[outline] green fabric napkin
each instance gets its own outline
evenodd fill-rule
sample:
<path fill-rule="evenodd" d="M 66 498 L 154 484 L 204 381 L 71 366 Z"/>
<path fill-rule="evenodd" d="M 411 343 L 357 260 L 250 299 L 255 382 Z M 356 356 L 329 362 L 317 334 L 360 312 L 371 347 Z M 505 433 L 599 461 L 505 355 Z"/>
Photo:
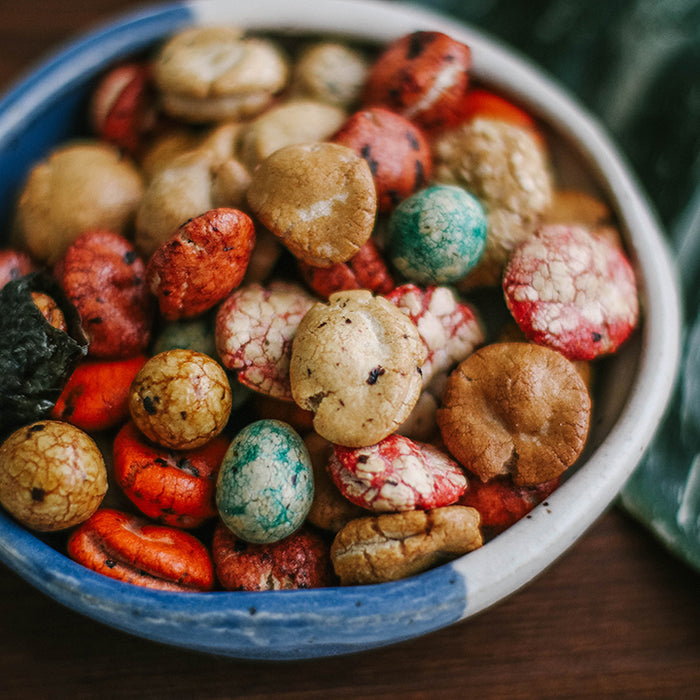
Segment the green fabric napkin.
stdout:
<path fill-rule="evenodd" d="M 700 571 L 700 312 L 700 43 L 700 0 L 585 0 L 532 0 L 522 4 L 507 0 L 435 0 L 421 3 L 465 22 L 504 42 L 539 65 L 596 116 L 617 143 L 644 188 L 676 252 L 685 304 L 685 327 L 682 364 L 670 407 L 650 449 L 621 493 L 619 504 L 644 524 L 674 553 Z"/>

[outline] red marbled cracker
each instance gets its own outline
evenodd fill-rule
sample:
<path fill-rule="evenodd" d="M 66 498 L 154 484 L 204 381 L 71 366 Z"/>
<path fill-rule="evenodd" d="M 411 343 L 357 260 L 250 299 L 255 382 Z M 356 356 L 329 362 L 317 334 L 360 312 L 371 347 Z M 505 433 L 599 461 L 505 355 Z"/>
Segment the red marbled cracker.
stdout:
<path fill-rule="evenodd" d="M 506 304 L 528 340 L 557 350 L 571 360 L 589 360 L 615 351 L 628 337 L 637 324 L 639 309 L 636 281 L 633 269 L 623 250 L 609 240 L 582 227 L 571 225 L 546 225 L 514 250 L 504 272 L 503 285 Z"/>
<path fill-rule="evenodd" d="M 446 287 L 429 286 L 423 289 L 409 282 L 396 288 L 385 297 L 407 314 L 416 325 L 427 352 L 426 360 L 421 368 L 424 388 L 437 375 L 447 372 L 473 352 L 480 345 L 484 342 L 484 332 L 472 307 L 458 299 L 450 288 Z"/>
<path fill-rule="evenodd" d="M 431 445 L 414 441 L 397 434 L 392 434 L 378 443 L 366 447 L 352 448 L 336 445 L 328 464 L 328 472 L 343 495 L 353 503 L 374 512 L 399 512 L 419 509 L 423 510 L 445 506 L 456 502 L 467 488 L 467 480 L 464 470 L 446 455 Z"/>
<path fill-rule="evenodd" d="M 316 300 L 301 287 L 292 283 L 274 282 L 266 287 L 253 283 L 237 289 L 221 305 L 217 313 L 215 335 L 217 351 L 224 366 L 238 371 L 238 379 L 240 383 L 260 393 L 287 401 L 292 401 L 289 374 L 289 366 L 292 342 L 300 321 Z"/>

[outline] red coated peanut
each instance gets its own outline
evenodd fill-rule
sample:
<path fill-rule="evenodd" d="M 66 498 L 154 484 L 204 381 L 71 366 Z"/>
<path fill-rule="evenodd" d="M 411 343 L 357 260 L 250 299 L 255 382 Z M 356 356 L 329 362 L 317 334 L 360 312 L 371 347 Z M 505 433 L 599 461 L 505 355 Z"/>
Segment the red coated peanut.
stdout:
<path fill-rule="evenodd" d="M 105 230 L 92 230 L 78 237 L 54 268 L 54 274 L 79 313 L 89 341 L 88 353 L 91 357 L 108 358 L 127 358 L 144 352 L 150 340 L 152 316 L 152 306 L 145 280 L 145 265 L 130 242 L 121 235 Z"/>
<path fill-rule="evenodd" d="M 399 38 L 388 46 L 371 67 L 365 88 L 364 101 L 365 105 L 383 105 L 427 129 L 441 128 L 457 123 L 461 116 L 462 101 L 469 82 L 468 72 L 471 66 L 471 52 L 468 46 L 442 33 L 433 31 L 418 31 Z"/>
<path fill-rule="evenodd" d="M 220 521 L 215 530 L 213 542 L 213 557 L 217 579 L 226 590 L 247 591 L 317 588 L 333 585 L 336 581 L 331 564 L 329 543 L 317 532 L 307 527 L 303 527 L 284 539 L 268 544 L 252 544 L 238 538 Z"/>
<path fill-rule="evenodd" d="M 254 225 L 250 217 L 238 210 L 229 208 L 218 208 L 209 211 L 183 224 L 174 236 L 160 246 L 149 260 L 147 271 L 148 287 L 157 298 L 161 314 L 167 321 L 195 317 L 210 309 L 240 284 L 245 273 L 255 241 Z"/>

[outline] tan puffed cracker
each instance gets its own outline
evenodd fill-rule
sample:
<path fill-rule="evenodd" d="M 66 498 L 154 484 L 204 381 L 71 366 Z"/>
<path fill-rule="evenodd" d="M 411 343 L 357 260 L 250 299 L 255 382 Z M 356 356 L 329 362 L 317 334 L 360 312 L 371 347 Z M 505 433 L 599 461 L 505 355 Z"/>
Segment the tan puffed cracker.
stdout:
<path fill-rule="evenodd" d="M 239 28 L 227 26 L 190 27 L 177 33 L 163 46 L 153 62 L 153 78 L 160 92 L 163 108 L 171 116 L 195 123 L 247 118 L 262 111 L 286 84 L 289 72 L 287 60 L 277 45 L 269 40 L 243 36 Z"/>
<path fill-rule="evenodd" d="M 374 444 L 396 430 L 409 415 L 420 395 L 422 384 L 420 368 L 425 358 L 425 347 L 413 322 L 391 302 L 366 290 L 351 290 L 332 294 L 327 304 L 318 303 L 308 311 L 298 326 L 292 347 L 290 374 L 292 396 L 299 406 L 314 413 L 314 427 L 319 434 L 335 444 L 357 447 Z"/>
<path fill-rule="evenodd" d="M 483 541 L 479 527 L 480 515 L 476 509 L 464 506 L 447 506 L 425 511 L 410 511 L 356 519 L 347 524 L 336 536 L 331 548 L 331 556 L 335 570 L 343 585 L 355 585 L 388 582 L 411 576 L 470 552 L 482 545 Z"/>
<path fill-rule="evenodd" d="M 248 191 L 248 205 L 264 226 L 276 234 L 296 257 L 311 265 L 326 267 L 349 260 L 369 238 L 373 230 L 377 206 L 377 197 L 373 178 L 368 163 L 349 148 L 338 144 L 314 142 L 283 147 L 270 155 L 255 170 Z"/>

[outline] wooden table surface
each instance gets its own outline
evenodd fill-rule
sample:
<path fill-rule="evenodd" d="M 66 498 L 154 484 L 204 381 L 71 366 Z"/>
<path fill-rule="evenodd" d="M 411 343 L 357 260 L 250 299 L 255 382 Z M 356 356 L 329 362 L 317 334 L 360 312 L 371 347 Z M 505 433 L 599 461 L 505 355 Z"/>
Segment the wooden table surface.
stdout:
<path fill-rule="evenodd" d="M 140 640 L 73 613 L 30 587 L 0 564 L 0 698 L 238 698 L 505 698 L 700 698 L 700 577 L 671 556 L 636 523 L 614 506 L 559 560 L 531 584 L 502 603 L 472 619 L 410 642 L 347 657 L 275 664 L 215 658 Z M 44 55 L 70 36 L 138 3 L 114 0 L 0 0 L 0 89 Z"/>

